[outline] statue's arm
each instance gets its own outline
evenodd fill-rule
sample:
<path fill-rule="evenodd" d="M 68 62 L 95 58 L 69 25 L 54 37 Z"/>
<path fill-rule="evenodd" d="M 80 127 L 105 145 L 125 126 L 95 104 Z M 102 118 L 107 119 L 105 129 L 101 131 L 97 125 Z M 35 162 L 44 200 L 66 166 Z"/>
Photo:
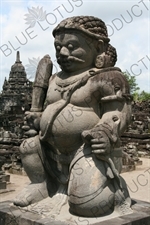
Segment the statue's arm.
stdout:
<path fill-rule="evenodd" d="M 50 55 L 45 55 L 40 61 L 37 68 L 34 84 L 33 88 L 32 99 L 32 103 L 30 111 L 33 112 L 42 112 L 45 100 L 48 87 L 50 76 L 51 78 L 52 73 L 52 69 L 53 65 L 51 60 L 49 56 Z"/>
<path fill-rule="evenodd" d="M 114 77 L 111 82 L 106 81 L 107 86 L 103 81 L 103 85 L 100 87 L 102 91 L 100 92 L 102 93 L 100 103 L 100 108 L 101 114 L 99 122 L 92 130 L 83 132 L 83 136 L 86 140 L 86 136 L 91 142 L 91 146 L 94 154 L 95 153 L 100 154 L 109 153 L 115 148 L 116 148 L 120 146 L 120 138 L 121 134 L 125 131 L 127 127 L 130 123 L 131 117 L 131 96 L 129 93 L 128 85 L 126 80 L 121 76 L 121 74 L 117 75 L 117 77 Z M 120 81 L 119 82 L 119 84 L 114 84 L 114 80 Z M 120 75 L 121 77 L 118 76 Z"/>
<path fill-rule="evenodd" d="M 49 55 L 45 55 L 40 61 L 37 68 L 33 87 L 32 98 L 32 102 L 30 111 L 26 112 L 25 115 L 24 122 L 25 120 L 24 125 L 22 128 L 27 132 L 24 133 L 28 136 L 34 136 L 38 133 L 39 129 L 40 117 L 41 117 L 45 101 L 48 87 L 50 78 L 52 74 L 52 69 L 53 65 Z"/>
<path fill-rule="evenodd" d="M 118 135 L 122 135 L 122 134 L 126 129 L 129 124 L 130 124 L 131 118 L 131 101 L 123 98 L 122 101 L 114 100 L 103 103 L 104 111 L 102 116 L 100 120 L 100 123 L 110 123 L 108 124 L 112 127 L 112 131 L 115 126 L 116 126 L 116 121 L 118 125 Z"/>
<path fill-rule="evenodd" d="M 110 93 L 109 95 L 105 95 L 101 97 L 101 105 L 102 115 L 100 119 L 100 124 L 109 124 L 110 128 L 111 129 L 113 134 L 115 135 L 119 138 L 126 129 L 130 123 L 131 121 L 131 113 L 132 115 L 131 107 L 132 97 L 129 92 L 129 85 L 126 79 L 121 72 L 117 72 L 113 74 L 115 75 L 114 76 L 110 83 L 106 87 L 108 90 L 110 86 L 109 94 Z M 103 90 L 103 94 L 104 93 L 108 91 Z"/>

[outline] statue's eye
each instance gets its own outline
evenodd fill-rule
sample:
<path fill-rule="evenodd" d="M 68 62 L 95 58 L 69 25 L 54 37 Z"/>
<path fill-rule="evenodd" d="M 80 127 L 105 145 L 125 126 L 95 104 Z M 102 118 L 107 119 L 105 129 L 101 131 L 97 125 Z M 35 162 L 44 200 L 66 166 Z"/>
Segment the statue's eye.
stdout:
<path fill-rule="evenodd" d="M 69 50 L 73 50 L 74 48 L 75 47 L 71 44 L 68 44 L 68 48 Z"/>
<path fill-rule="evenodd" d="M 58 50 L 59 52 L 61 48 L 58 44 L 56 47 L 57 52 Z"/>

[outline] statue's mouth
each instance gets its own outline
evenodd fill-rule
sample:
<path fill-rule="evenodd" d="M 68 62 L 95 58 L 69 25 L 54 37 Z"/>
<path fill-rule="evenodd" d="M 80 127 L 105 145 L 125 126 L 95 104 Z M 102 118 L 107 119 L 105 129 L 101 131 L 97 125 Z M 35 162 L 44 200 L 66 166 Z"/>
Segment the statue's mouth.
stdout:
<path fill-rule="evenodd" d="M 71 60 L 70 60 L 67 58 L 63 58 L 59 57 L 57 60 L 58 64 L 61 66 L 68 66 L 72 63 Z"/>
<path fill-rule="evenodd" d="M 81 59 L 77 58 L 73 56 L 69 56 L 66 58 L 62 57 L 58 57 L 57 61 L 60 66 L 62 67 L 71 66 L 72 63 L 76 62 L 80 63 L 84 63 L 85 61 Z"/>
<path fill-rule="evenodd" d="M 62 69 L 66 69 L 69 68 L 72 64 L 72 62 L 70 61 L 62 61 L 58 64 L 60 65 Z"/>

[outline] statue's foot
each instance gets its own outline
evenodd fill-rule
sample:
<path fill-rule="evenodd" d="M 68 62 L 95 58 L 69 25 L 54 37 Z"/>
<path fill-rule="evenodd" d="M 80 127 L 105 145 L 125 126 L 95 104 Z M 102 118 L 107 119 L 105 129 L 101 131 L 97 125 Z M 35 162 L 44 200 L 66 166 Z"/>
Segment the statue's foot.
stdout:
<path fill-rule="evenodd" d="M 46 182 L 41 183 L 32 184 L 30 184 L 25 188 L 22 190 L 20 194 L 16 197 L 14 201 L 14 205 L 22 207 L 24 207 L 39 201 L 42 200 L 48 196 L 48 190 L 47 192 Z"/>
<path fill-rule="evenodd" d="M 53 196 L 52 200 L 53 204 L 53 207 L 49 214 L 52 218 L 55 218 L 55 216 L 59 215 L 62 207 L 64 205 L 67 203 L 68 196 L 66 194 L 58 193 L 60 194 L 55 194 L 57 195 Z"/>
<path fill-rule="evenodd" d="M 134 211 L 131 208 L 131 206 L 132 202 L 128 192 L 126 184 L 123 178 L 121 176 L 120 178 L 121 184 L 123 188 L 122 187 L 122 191 L 121 191 L 118 186 L 118 190 L 116 187 L 115 200 L 116 203 L 114 211 L 118 213 L 119 215 L 123 215 L 132 213 Z M 116 186 L 116 183 L 115 184 Z"/>
<path fill-rule="evenodd" d="M 59 187 L 58 191 L 57 192 L 53 197 L 51 203 L 52 201 L 53 207 L 49 214 L 52 218 L 55 218 L 55 216 L 59 215 L 62 207 L 66 204 L 68 199 L 67 192 L 67 186 L 66 186 L 62 184 Z"/>
<path fill-rule="evenodd" d="M 67 199 L 68 197 L 66 193 L 65 188 L 61 186 L 58 191 L 52 198 L 48 197 L 39 202 L 28 207 L 28 210 L 33 212 L 36 213 L 41 214 L 45 216 L 51 216 L 53 218 L 58 215 L 59 215 L 62 207 L 64 205 L 67 203 Z"/>
<path fill-rule="evenodd" d="M 121 204 L 116 205 L 114 210 L 120 217 L 120 215 L 124 215 L 133 213 L 133 210 L 131 208 L 131 202 L 130 204 L 131 200 L 132 199 L 128 198 L 126 199 L 122 202 L 119 203 Z"/>
<path fill-rule="evenodd" d="M 57 194 L 52 197 L 54 198 L 48 197 L 37 203 L 33 204 L 28 207 L 28 211 L 39 214 L 44 216 L 49 217 L 55 218 L 55 216 L 59 215 L 61 210 L 62 206 L 66 204 L 67 200 L 67 195 L 61 194 Z"/>

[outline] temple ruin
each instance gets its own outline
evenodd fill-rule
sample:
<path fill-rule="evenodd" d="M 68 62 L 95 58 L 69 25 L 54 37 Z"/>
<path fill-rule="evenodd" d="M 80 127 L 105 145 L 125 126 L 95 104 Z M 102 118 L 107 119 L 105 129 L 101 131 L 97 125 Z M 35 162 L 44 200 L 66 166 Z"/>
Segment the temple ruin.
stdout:
<path fill-rule="evenodd" d="M 14 168 L 19 171 L 21 167 L 21 162 L 19 156 L 19 146 L 23 138 L 23 133 L 21 128 L 23 124 L 24 112 L 30 109 L 31 103 L 32 86 L 32 82 L 27 79 L 27 75 L 20 59 L 20 54 L 18 50 L 16 54 L 16 59 L 15 63 L 11 67 L 11 68 L 8 80 L 5 78 L 4 82 L 0 96 L 0 168 L 5 163 L 6 169 Z M 4 180 L 4 176 L 1 177 L 2 171 L 0 173 L 0 182 L 4 181 L 5 183 L 1 184 L 3 188 L 6 187 L 6 183 Z"/>

